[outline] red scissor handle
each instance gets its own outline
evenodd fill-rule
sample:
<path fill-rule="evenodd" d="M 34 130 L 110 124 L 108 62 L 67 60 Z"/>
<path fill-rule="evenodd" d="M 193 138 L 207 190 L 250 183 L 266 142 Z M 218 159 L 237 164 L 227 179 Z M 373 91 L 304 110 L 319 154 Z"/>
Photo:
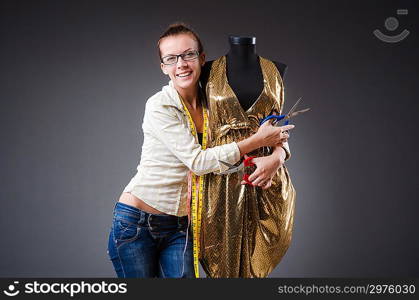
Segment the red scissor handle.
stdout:
<path fill-rule="evenodd" d="M 252 182 L 249 181 L 249 176 L 251 175 L 247 174 L 244 174 L 242 180 L 243 180 L 247 183 L 245 184 L 252 185 L 253 186 Z"/>
<path fill-rule="evenodd" d="M 243 161 L 244 167 L 256 165 L 252 162 L 253 157 L 254 159 L 255 157 L 253 156 L 249 156 L 251 157 L 248 157 Z M 244 174 L 242 180 L 243 180 L 247 183 L 245 184 L 251 185 L 253 186 L 252 182 L 249 180 L 249 176 L 251 175 L 247 174 Z"/>
<path fill-rule="evenodd" d="M 253 156 L 251 156 L 247 158 L 242 162 L 244 163 L 244 167 L 255 165 L 254 164 L 252 161 L 253 158 L 256 158 Z"/>

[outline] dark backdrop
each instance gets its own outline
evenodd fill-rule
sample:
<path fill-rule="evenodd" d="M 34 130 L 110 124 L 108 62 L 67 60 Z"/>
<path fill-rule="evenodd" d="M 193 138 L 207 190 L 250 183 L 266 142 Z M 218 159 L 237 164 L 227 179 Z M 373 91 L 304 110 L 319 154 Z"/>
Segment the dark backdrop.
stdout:
<path fill-rule="evenodd" d="M 160 71 L 155 46 L 158 37 L 168 24 L 179 20 L 189 23 L 201 35 L 209 60 L 228 52 L 228 34 L 257 36 L 257 54 L 289 65 L 285 79 L 287 111 L 299 96 L 303 96 L 302 107 L 309 106 L 313 111 L 295 119 L 296 127 L 290 140 L 292 158 L 287 164 L 297 191 L 295 222 L 292 243 L 281 263 L 272 273 L 271 277 L 292 277 L 419 276 L 417 120 L 419 88 L 418 73 L 418 3 L 413 1 L 256 1 L 250 4 L 240 1 L 149 1 L 145 4 L 139 1 L 0 1 L 1 190 L 0 226 L 2 239 L 0 250 L 0 277 L 111 277 L 115 275 L 105 252 L 114 203 L 134 173 L 140 157 L 142 141 L 141 124 L 146 100 L 169 81 Z M 393 36 L 407 29 L 411 33 L 404 41 L 391 44 L 380 41 L 371 33 L 376 29 Z M 396 17 L 400 25 L 392 32 L 385 28 L 384 21 L 389 17 Z M 396 9 L 408 9 L 408 15 L 397 15 Z"/>

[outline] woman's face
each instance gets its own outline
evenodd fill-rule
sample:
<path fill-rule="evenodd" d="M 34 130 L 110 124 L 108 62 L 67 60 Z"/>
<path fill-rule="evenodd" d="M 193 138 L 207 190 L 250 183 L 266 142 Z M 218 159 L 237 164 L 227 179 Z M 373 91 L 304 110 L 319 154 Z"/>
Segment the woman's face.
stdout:
<path fill-rule="evenodd" d="M 186 91 L 189 91 L 197 88 L 197 84 L 201 73 L 201 68 L 205 62 L 205 54 L 201 53 L 198 58 L 185 61 L 179 56 L 176 64 L 170 65 L 161 64 L 161 68 L 164 74 L 168 75 L 172 81 L 175 87 L 179 92 L 179 89 Z M 184 54 L 193 51 L 198 51 L 198 42 L 189 34 L 182 33 L 180 34 L 163 38 L 160 43 L 160 49 L 161 57 L 163 58 L 169 55 L 175 55 Z"/>

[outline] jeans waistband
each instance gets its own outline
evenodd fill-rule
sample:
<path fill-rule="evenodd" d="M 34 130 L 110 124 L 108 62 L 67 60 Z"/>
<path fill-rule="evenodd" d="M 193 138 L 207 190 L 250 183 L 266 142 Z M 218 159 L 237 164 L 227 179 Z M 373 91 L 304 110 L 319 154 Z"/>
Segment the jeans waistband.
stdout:
<path fill-rule="evenodd" d="M 181 217 L 172 215 L 160 214 L 152 214 L 141 210 L 135 207 L 120 202 L 116 202 L 114 209 L 114 218 L 119 219 L 123 219 L 128 222 L 133 223 L 144 226 L 173 226 L 182 227 L 188 224 L 188 216 L 183 216 Z"/>

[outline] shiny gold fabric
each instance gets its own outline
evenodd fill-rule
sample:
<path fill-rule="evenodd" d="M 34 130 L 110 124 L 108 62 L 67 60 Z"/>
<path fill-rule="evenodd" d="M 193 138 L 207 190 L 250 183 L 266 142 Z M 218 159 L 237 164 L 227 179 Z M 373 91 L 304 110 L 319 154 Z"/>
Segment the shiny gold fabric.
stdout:
<path fill-rule="evenodd" d="M 286 167 L 280 168 L 274 177 L 272 186 L 266 190 L 256 187 L 240 184 L 241 180 L 237 173 L 226 175 L 207 174 L 205 178 L 202 217 L 200 261 L 203 267 L 209 277 L 266 277 L 280 261 L 289 247 L 292 233 L 294 210 L 295 191 Z M 284 102 L 283 83 L 280 75 L 275 65 L 270 61 L 260 57 L 260 63 L 264 80 L 264 89 L 249 110 L 244 111 L 228 83 L 226 73 L 226 58 L 222 57 L 213 62 L 206 90 L 208 104 L 210 111 L 210 145 L 215 146 L 241 140 L 256 132 L 259 125 L 259 120 L 273 113 L 280 113 Z M 270 154 L 269 149 L 261 147 L 248 155 L 265 156 Z M 245 170 L 249 174 L 255 170 L 254 166 Z"/>

